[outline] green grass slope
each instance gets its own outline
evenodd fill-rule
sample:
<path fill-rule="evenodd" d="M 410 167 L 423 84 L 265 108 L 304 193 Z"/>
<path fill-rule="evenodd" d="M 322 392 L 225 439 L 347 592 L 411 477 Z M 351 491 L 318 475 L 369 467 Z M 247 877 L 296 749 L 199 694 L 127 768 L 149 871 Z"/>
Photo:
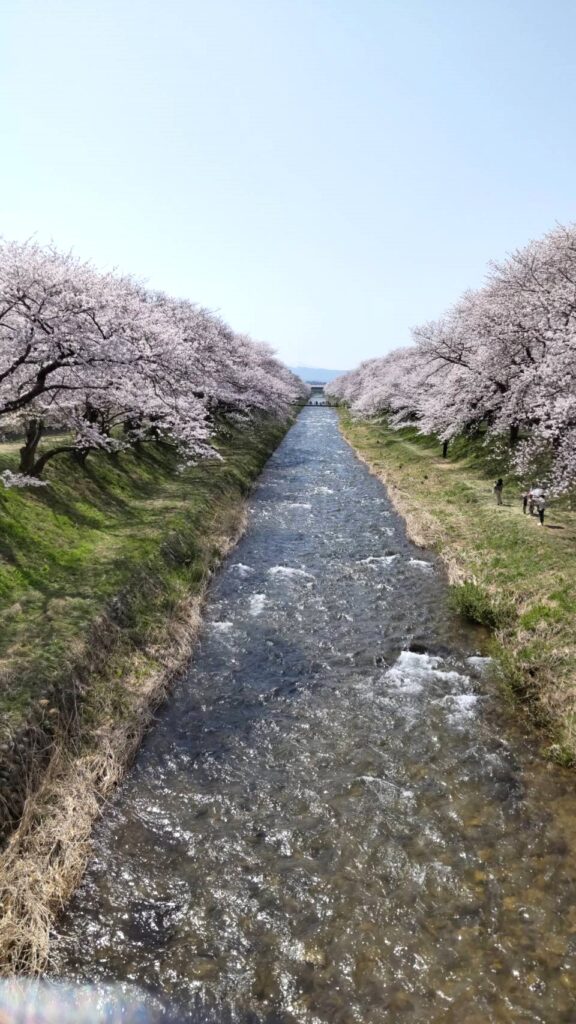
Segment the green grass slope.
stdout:
<path fill-rule="evenodd" d="M 246 494 L 288 425 L 264 420 L 252 428 L 223 428 L 215 444 L 225 460 L 211 460 L 180 471 L 174 451 L 165 445 L 151 445 L 113 457 L 103 455 L 91 456 L 84 467 L 63 456 L 49 465 L 46 488 L 0 490 L 0 818 L 17 815 L 19 801 L 16 790 L 29 784 L 30 764 L 81 714 L 96 719 L 99 712 L 98 687 L 106 687 L 106 714 L 115 706 L 110 694 L 116 686 L 118 708 L 122 702 L 122 677 L 126 655 L 135 650 L 152 650 L 164 641 L 168 621 L 188 595 L 196 593 L 222 550 L 222 541 Z M 16 468 L 17 444 L 0 445 L 0 470 Z"/>
<path fill-rule="evenodd" d="M 452 445 L 448 459 L 442 459 L 438 440 L 420 435 L 413 429 L 392 432 L 383 421 L 353 421 L 345 411 L 341 411 L 343 433 L 389 486 L 392 498 L 421 541 L 436 548 L 444 559 L 453 583 L 453 603 L 460 612 L 496 630 L 497 652 L 506 679 L 517 698 L 525 702 L 551 734 L 551 754 L 566 763 L 576 759 L 576 514 L 563 503 L 551 503 L 543 528 L 537 518 L 523 515 L 520 482 L 505 474 L 501 453 L 479 442 L 461 440 Z M 504 507 L 497 507 L 492 489 L 496 477 L 505 476 Z"/>

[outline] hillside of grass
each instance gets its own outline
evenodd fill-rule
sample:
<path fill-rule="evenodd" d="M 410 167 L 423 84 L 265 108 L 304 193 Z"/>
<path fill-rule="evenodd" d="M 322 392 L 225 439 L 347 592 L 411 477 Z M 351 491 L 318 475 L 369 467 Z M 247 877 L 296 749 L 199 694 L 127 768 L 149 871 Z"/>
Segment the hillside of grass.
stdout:
<path fill-rule="evenodd" d="M 0 825 L 6 830 L 19 813 L 22 797 L 56 739 L 69 730 L 78 731 L 78 718 L 97 723 L 104 702 L 108 717 L 123 702 L 122 681 L 126 658 L 134 651 L 152 651 L 163 642 L 168 622 L 188 596 L 198 591 L 222 549 L 222 537 L 232 531 L 244 497 L 287 427 L 275 421 L 263 421 L 253 428 L 223 427 L 215 443 L 224 459 L 207 461 L 181 471 L 173 448 L 156 443 L 114 456 L 93 454 L 82 466 L 65 455 L 49 464 L 46 488 L 0 489 Z M 17 468 L 17 443 L 0 445 L 0 470 Z M 106 688 L 106 700 L 102 703 L 98 689 Z"/>
<path fill-rule="evenodd" d="M 0 832 L 9 838 L 0 853 L 0 975 L 40 972 L 46 965 L 55 918 L 81 878 L 90 851 L 92 827 L 111 791 L 122 778 L 174 676 L 186 666 L 200 623 L 201 602 L 211 572 L 237 539 L 245 522 L 245 497 L 290 423 L 267 419 L 243 428 L 223 426 L 214 442 L 222 457 L 181 470 L 173 450 L 158 443 L 116 456 L 91 456 L 83 466 L 63 458 L 50 464 L 47 488 L 0 491 L 0 581 L 1 653 Z M 16 468 L 16 444 L 0 448 L 0 470 Z"/>
<path fill-rule="evenodd" d="M 521 482 L 506 473 L 503 451 L 477 440 L 461 439 L 450 446 L 448 458 L 442 458 L 438 439 L 419 435 L 414 428 L 392 431 L 384 421 L 354 421 L 345 410 L 340 410 L 343 435 L 384 481 L 415 542 L 435 548 L 444 560 L 452 585 L 453 604 L 460 613 L 493 629 L 495 638 L 494 647 L 507 686 L 517 700 L 523 702 L 544 729 L 549 754 L 564 763 L 576 763 L 576 513 L 570 509 L 568 501 L 550 503 L 543 528 L 537 518 L 522 514 Z M 503 506 L 497 508 L 492 488 L 498 475 L 504 478 Z"/>

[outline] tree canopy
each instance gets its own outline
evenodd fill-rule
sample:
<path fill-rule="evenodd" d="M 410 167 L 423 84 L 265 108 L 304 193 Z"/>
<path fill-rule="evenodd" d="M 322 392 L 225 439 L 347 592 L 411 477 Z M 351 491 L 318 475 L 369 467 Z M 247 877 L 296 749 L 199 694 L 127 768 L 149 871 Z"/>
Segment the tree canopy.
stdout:
<path fill-rule="evenodd" d="M 231 329 L 217 315 L 189 301 L 148 289 L 132 277 L 102 272 L 73 255 L 35 243 L 0 242 L 0 429 L 25 432 L 20 479 L 7 473 L 6 486 L 41 476 L 46 460 L 66 450 L 85 455 L 92 450 L 118 451 L 136 442 L 158 439 L 177 445 L 186 461 L 215 454 L 209 442 L 218 417 L 249 418 L 259 413 L 285 417 L 292 403 L 307 393 L 302 381 L 276 358 L 271 348 Z M 67 434 L 66 442 L 37 457 L 38 442 L 47 426 Z"/>
<path fill-rule="evenodd" d="M 484 431 L 489 438 L 505 434 L 509 437 L 511 464 L 522 474 L 530 474 L 535 466 L 546 466 L 550 489 L 558 494 L 576 485 L 576 226 L 559 227 L 490 267 L 484 288 L 467 292 L 442 318 L 414 328 L 412 345 L 368 361 L 326 386 L 327 395 L 349 404 L 353 412 L 363 417 L 386 412 L 393 426 L 416 425 L 420 432 L 437 434 L 442 441 L 448 441 L 460 434 Z"/>

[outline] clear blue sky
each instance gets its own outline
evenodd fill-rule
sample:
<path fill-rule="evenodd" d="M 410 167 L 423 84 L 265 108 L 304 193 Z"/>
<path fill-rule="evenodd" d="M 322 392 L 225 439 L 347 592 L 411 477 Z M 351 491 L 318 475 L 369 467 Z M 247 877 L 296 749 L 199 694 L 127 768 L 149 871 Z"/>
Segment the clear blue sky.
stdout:
<path fill-rule="evenodd" d="M 438 316 L 466 287 L 481 284 L 487 262 L 561 222 L 576 220 L 576 4 L 571 0 L 195 0 L 4 0 L 0 65 L 3 92 L 0 231 L 9 238 L 39 237 L 146 278 L 152 284 L 219 310 L 234 327 L 271 342 L 287 361 L 342 369 L 408 341 L 410 325 Z"/>

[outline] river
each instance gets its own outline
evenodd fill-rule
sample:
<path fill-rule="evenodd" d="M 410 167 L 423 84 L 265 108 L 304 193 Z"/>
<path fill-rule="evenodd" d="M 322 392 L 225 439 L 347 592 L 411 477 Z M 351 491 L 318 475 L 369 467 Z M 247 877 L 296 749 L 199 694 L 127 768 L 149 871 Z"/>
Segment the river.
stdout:
<path fill-rule="evenodd" d="M 483 637 L 448 611 L 446 579 L 435 556 L 412 545 L 383 488 L 342 439 L 333 410 L 307 408 L 266 467 L 251 500 L 248 531 L 210 584 L 202 636 L 191 662 L 142 746 L 137 762 L 96 828 L 94 854 L 84 880 L 61 923 L 55 945 L 59 974 L 77 981 L 130 983 L 168 1002 L 182 1021 L 199 1019 L 308 1024 L 558 1023 L 575 1021 L 576 887 L 574 776 L 540 760 L 530 732 L 505 705 L 482 650 Z"/>

